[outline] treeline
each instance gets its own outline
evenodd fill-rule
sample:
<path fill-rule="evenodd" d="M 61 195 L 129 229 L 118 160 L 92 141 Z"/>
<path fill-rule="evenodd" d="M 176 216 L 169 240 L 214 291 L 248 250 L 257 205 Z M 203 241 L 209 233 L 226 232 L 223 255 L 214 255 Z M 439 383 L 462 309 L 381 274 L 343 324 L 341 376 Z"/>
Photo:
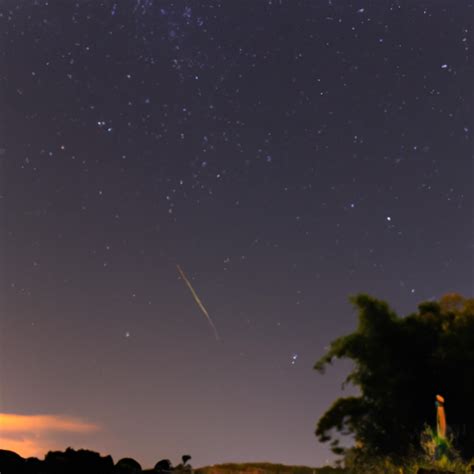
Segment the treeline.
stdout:
<path fill-rule="evenodd" d="M 192 468 L 188 463 L 192 456 L 182 455 L 182 462 L 174 468 L 169 459 L 164 459 L 156 463 L 152 469 L 143 469 L 137 461 L 131 458 L 122 458 L 116 464 L 110 455 L 102 456 L 98 453 L 88 450 L 67 448 L 66 451 L 49 451 L 43 460 L 34 457 L 24 458 L 12 451 L 0 450 L 0 474 L 143 474 L 193 474 Z"/>
<path fill-rule="evenodd" d="M 143 469 L 137 461 L 131 458 L 122 458 L 116 464 L 110 455 L 102 456 L 97 452 L 81 449 L 77 451 L 69 447 L 65 451 L 54 451 L 48 452 L 43 460 L 32 457 L 26 459 L 14 452 L 0 449 L 0 474 L 238 474 L 328 474 L 345 473 L 344 470 L 328 466 L 316 468 L 305 466 L 293 466 L 270 463 L 236 463 L 220 464 L 194 469 L 188 462 L 192 456 L 183 454 L 181 463 L 174 467 L 169 459 L 164 459 L 156 463 L 152 469 Z"/>

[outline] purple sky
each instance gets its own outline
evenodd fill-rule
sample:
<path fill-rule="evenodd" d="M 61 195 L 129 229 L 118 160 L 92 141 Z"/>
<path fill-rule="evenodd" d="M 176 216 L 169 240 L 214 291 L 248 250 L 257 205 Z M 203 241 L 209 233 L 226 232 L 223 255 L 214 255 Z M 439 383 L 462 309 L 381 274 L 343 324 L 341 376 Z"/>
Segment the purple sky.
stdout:
<path fill-rule="evenodd" d="M 415 311 L 418 303 L 454 290 L 468 297 L 472 291 L 473 214 L 471 45 L 473 1 L 367 0 L 181 0 L 79 1 L 4 0 L 0 6 L 2 115 L 0 144 L 2 284 L 0 291 L 0 443 L 23 454 L 45 454 L 48 449 L 87 448 L 118 458 L 130 456 L 146 467 L 165 457 L 177 464 L 182 454 L 191 454 L 193 467 L 226 462 L 265 461 L 318 466 L 334 456 L 314 435 L 317 420 L 337 397 L 357 393 L 353 387 L 341 392 L 341 384 L 350 369 L 350 360 L 338 363 L 322 377 L 312 367 L 330 341 L 355 329 L 357 319 L 347 297 L 361 291 L 386 300 L 402 315 Z M 179 263 L 220 334 L 220 341 L 176 269 Z"/>

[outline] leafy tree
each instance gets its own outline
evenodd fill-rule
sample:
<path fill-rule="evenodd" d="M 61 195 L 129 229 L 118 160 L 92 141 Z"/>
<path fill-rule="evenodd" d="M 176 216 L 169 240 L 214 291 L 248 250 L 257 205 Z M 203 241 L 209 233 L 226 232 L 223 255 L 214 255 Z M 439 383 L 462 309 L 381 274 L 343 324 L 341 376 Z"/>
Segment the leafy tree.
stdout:
<path fill-rule="evenodd" d="M 394 460 L 420 453 L 420 436 L 425 424 L 435 425 L 435 396 L 440 393 L 446 400 L 445 404 L 448 429 L 456 434 L 455 446 L 465 460 L 474 456 L 474 411 L 472 407 L 474 396 L 474 301 L 453 293 L 444 296 L 438 302 L 432 301 L 421 303 L 418 307 L 418 312 L 399 318 L 386 302 L 361 294 L 349 298 L 358 311 L 358 326 L 354 332 L 333 341 L 328 351 L 313 367 L 322 374 L 333 359 L 348 358 L 355 362 L 355 366 L 342 386 L 349 382 L 360 389 L 361 395 L 357 397 L 338 398 L 318 422 L 315 434 L 322 443 L 330 441 L 333 453 L 354 456 L 387 456 Z M 357 445 L 349 451 L 340 446 L 340 440 L 333 431 L 343 435 L 353 434 Z"/>

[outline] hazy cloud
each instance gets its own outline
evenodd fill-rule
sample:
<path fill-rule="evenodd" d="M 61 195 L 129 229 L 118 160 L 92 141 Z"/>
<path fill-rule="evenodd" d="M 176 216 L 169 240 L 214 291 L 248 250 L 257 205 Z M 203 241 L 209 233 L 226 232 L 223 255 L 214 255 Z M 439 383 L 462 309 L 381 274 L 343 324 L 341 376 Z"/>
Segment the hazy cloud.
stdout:
<path fill-rule="evenodd" d="M 24 415 L 0 413 L 0 445 L 5 449 L 14 451 L 25 457 L 35 456 L 38 457 L 43 457 L 48 450 L 60 449 L 64 449 L 64 445 L 58 445 L 58 441 L 53 441 L 55 433 L 62 433 L 81 434 L 94 432 L 100 429 L 97 425 L 72 417 L 53 415 Z"/>

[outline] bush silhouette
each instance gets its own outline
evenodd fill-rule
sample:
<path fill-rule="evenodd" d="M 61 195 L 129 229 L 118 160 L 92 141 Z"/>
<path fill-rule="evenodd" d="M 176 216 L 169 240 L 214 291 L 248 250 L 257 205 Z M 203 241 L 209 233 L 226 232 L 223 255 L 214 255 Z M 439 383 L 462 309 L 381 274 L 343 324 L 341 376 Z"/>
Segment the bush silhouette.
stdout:
<path fill-rule="evenodd" d="M 135 460 L 131 458 L 122 458 L 116 464 L 114 472 L 118 474 L 130 474 L 141 473 L 142 469 L 140 464 Z"/>
<path fill-rule="evenodd" d="M 26 464 L 24 459 L 16 453 L 12 451 L 6 450 L 0 450 L 0 472 L 3 474 L 21 474 L 26 472 Z"/>
<path fill-rule="evenodd" d="M 162 459 L 164 460 L 161 460 L 155 464 L 154 470 L 159 473 L 168 473 L 172 471 L 173 469 L 172 465 L 170 460 L 166 459 Z"/>
<path fill-rule="evenodd" d="M 111 474 L 113 471 L 113 461 L 111 456 L 101 457 L 99 453 L 87 450 L 80 450 L 76 451 L 70 447 L 64 452 L 48 452 L 45 458 L 43 469 L 49 474 L 62 474 L 66 472 L 69 474 L 82 474 L 86 472 L 92 474 Z"/>
<path fill-rule="evenodd" d="M 182 455 L 182 463 L 174 467 L 169 459 L 163 459 L 156 463 L 153 469 L 142 470 L 141 465 L 133 458 L 122 458 L 114 465 L 111 455 L 103 456 L 96 452 L 83 449 L 75 450 L 69 446 L 65 451 L 49 451 L 43 460 L 33 457 L 25 459 L 13 451 L 0 449 L 0 474 L 146 474 L 192 474 L 192 469 L 188 462 L 192 457 L 188 455 Z"/>
<path fill-rule="evenodd" d="M 25 460 L 25 473 L 28 474 L 36 474 L 42 472 L 43 461 L 42 461 L 35 457 L 30 457 Z"/>

